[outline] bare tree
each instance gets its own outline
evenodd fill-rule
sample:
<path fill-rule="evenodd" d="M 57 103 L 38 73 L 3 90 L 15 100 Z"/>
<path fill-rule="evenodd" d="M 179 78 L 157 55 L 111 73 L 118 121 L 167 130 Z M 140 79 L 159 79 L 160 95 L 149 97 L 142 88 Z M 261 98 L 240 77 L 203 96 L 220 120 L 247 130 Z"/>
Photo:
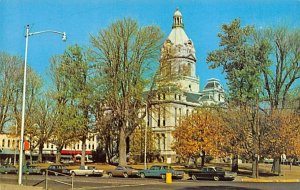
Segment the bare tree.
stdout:
<path fill-rule="evenodd" d="M 95 36 L 91 36 L 91 43 L 94 49 L 94 56 L 97 67 L 99 70 L 99 88 L 101 91 L 101 96 L 105 101 L 105 105 L 111 108 L 114 123 L 118 129 L 119 163 L 120 164 L 126 164 L 126 148 L 127 150 L 126 140 L 138 125 L 138 122 L 142 119 L 138 117 L 139 110 L 144 106 L 143 93 L 150 82 L 146 79 L 150 77 L 149 69 L 154 69 L 154 64 L 152 63 L 158 62 L 159 48 L 161 44 L 162 34 L 157 26 L 151 26 L 139 27 L 137 22 L 131 19 L 124 19 L 124 20 L 114 22 L 108 28 L 101 31 Z"/>

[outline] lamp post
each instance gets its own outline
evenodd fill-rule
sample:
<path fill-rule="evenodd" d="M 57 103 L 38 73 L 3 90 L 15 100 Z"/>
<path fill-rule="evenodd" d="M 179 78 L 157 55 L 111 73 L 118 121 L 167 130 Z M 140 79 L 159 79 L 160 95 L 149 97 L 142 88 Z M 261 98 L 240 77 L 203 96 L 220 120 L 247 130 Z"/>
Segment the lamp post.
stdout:
<path fill-rule="evenodd" d="M 60 32 L 52 30 L 46 30 L 38 32 L 33 32 L 31 33 L 29 32 L 30 28 L 28 24 L 26 27 L 26 36 L 25 34 L 26 41 L 25 52 L 24 71 L 23 86 L 22 105 L 22 110 L 21 129 L 20 144 L 19 163 L 19 167 L 18 174 L 19 172 L 18 184 L 21 185 L 22 185 L 22 176 L 23 158 L 24 140 L 24 133 L 25 115 L 25 104 L 26 92 L 26 88 L 27 62 L 28 44 L 28 40 L 29 36 L 41 34 L 46 33 L 53 33 L 57 34 L 62 35 L 62 40 L 65 41 L 66 41 L 67 37 L 65 32 Z"/>
<path fill-rule="evenodd" d="M 148 128 L 147 128 L 149 120 L 148 111 L 148 103 L 146 103 L 146 115 L 147 119 L 145 128 L 145 134 L 144 134 L 145 136 L 144 141 L 145 139 L 144 152 L 144 169 L 147 169 L 147 132 Z"/>

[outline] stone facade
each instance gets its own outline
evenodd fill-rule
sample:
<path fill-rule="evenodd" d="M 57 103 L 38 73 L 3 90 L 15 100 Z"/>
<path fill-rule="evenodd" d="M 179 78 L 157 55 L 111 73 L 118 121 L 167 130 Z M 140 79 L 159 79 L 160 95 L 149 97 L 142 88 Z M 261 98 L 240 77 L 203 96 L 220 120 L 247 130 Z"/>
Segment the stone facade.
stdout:
<path fill-rule="evenodd" d="M 199 77 L 196 76 L 196 57 L 194 45 L 191 39 L 189 39 L 184 30 L 182 15 L 178 9 L 174 12 L 173 23 L 171 32 L 165 41 L 161 50 L 159 79 L 156 83 L 157 88 L 163 88 L 162 93 L 153 98 L 151 107 L 146 120 L 149 127 L 151 127 L 155 135 L 156 146 L 159 151 L 162 161 L 166 161 L 167 157 L 172 157 L 172 162 L 176 162 L 176 154 L 171 148 L 173 140 L 172 132 L 179 124 L 182 118 L 192 113 L 195 108 L 204 105 L 216 105 L 224 103 L 224 91 L 218 79 L 210 79 L 205 86 L 204 90 L 200 92 L 200 82 Z"/>

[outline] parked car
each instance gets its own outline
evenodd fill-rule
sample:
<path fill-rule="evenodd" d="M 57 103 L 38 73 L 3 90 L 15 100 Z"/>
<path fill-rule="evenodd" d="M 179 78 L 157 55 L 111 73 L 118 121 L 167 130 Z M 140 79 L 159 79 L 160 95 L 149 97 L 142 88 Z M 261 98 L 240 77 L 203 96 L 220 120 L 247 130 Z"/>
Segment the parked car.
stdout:
<path fill-rule="evenodd" d="M 268 164 L 272 164 L 274 160 L 275 159 L 269 158 L 264 158 L 263 161 L 263 163 Z"/>
<path fill-rule="evenodd" d="M 50 165 L 47 169 L 41 169 L 42 176 L 43 175 L 47 174 L 46 173 L 46 170 L 48 170 L 48 175 L 63 175 L 61 174 L 66 175 L 70 175 L 70 170 L 66 169 L 66 167 L 60 164 L 54 164 Z"/>
<path fill-rule="evenodd" d="M 184 175 L 184 172 L 182 171 L 177 171 L 170 167 L 170 168 L 166 165 L 156 165 L 152 166 L 148 169 L 138 171 L 141 178 L 150 177 L 159 177 L 163 179 L 166 177 L 166 173 L 168 172 L 172 173 L 172 178 L 182 179 Z"/>
<path fill-rule="evenodd" d="M 103 170 L 98 170 L 93 166 L 80 166 L 79 169 L 70 170 L 70 174 L 74 176 L 76 175 L 85 176 L 103 176 Z"/>
<path fill-rule="evenodd" d="M 108 172 L 107 173 L 109 176 L 110 177 L 116 176 L 123 177 L 121 176 L 125 177 L 125 178 L 138 176 L 138 170 L 131 168 L 133 167 L 127 166 L 118 166 L 114 169 L 106 171 Z"/>
<path fill-rule="evenodd" d="M 7 173 L 17 174 L 18 172 L 18 170 L 15 166 L 11 165 L 1 165 L 0 168 L 0 173 L 9 174 Z"/>
<path fill-rule="evenodd" d="M 212 179 L 216 181 L 223 180 L 234 180 L 234 179 L 237 175 L 237 173 L 233 172 L 228 172 L 223 169 L 224 168 L 218 167 L 204 167 L 197 171 L 191 171 L 190 170 L 189 175 L 193 180 L 202 179 Z"/>
<path fill-rule="evenodd" d="M 33 174 L 42 174 L 41 168 L 40 168 L 36 166 L 24 166 L 23 169 L 23 173 L 30 175 Z"/>

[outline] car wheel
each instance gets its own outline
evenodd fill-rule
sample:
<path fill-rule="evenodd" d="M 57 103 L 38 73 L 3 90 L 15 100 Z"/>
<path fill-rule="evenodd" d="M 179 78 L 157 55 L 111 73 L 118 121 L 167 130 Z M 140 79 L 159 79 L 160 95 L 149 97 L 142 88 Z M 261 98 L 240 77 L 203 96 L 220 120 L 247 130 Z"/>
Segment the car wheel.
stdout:
<path fill-rule="evenodd" d="M 162 179 L 165 179 L 166 177 L 165 173 L 164 175 L 163 173 L 161 176 Z"/>
<path fill-rule="evenodd" d="M 8 172 L 6 171 L 3 173 L 8 174 Z"/>
<path fill-rule="evenodd" d="M 220 180 L 219 176 L 215 176 L 213 177 L 214 181 L 219 181 Z"/>
<path fill-rule="evenodd" d="M 128 178 L 128 173 L 124 172 L 126 173 L 123 173 L 124 178 Z"/>
<path fill-rule="evenodd" d="M 113 174 L 112 173 L 108 173 L 109 178 L 110 177 L 113 177 Z"/>
<path fill-rule="evenodd" d="M 141 178 L 145 178 L 145 174 L 143 173 L 141 173 L 140 176 Z"/>
<path fill-rule="evenodd" d="M 42 171 L 42 175 L 45 175 L 47 173 L 44 171 Z"/>
<path fill-rule="evenodd" d="M 192 175 L 191 179 L 192 177 L 192 180 L 197 180 L 197 177 L 194 175 Z"/>
<path fill-rule="evenodd" d="M 58 176 L 58 173 L 56 172 L 53 174 L 56 176 Z"/>
<path fill-rule="evenodd" d="M 27 170 L 27 172 L 24 173 L 28 175 L 30 174 Z"/>
<path fill-rule="evenodd" d="M 90 175 L 87 174 L 84 176 L 88 177 Z"/>
<path fill-rule="evenodd" d="M 70 174 L 73 176 L 75 176 L 76 175 L 74 171 Z"/>

